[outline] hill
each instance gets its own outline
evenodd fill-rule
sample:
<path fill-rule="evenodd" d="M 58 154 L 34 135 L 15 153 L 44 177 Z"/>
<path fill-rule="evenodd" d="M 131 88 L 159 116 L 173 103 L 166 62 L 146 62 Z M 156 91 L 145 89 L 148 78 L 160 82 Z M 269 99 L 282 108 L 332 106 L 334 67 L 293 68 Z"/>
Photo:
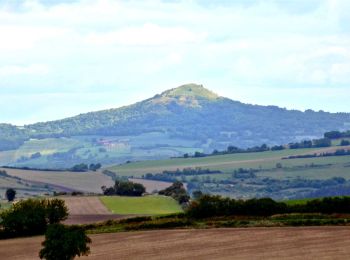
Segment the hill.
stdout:
<path fill-rule="evenodd" d="M 317 112 L 310 110 L 304 112 L 293 110 L 288 110 L 273 106 L 264 106 L 245 104 L 219 96 L 200 85 L 188 84 L 164 92 L 146 100 L 124 107 L 83 114 L 73 117 L 55 121 L 27 125 L 20 127 L 4 124 L 0 124 L 0 152 L 0 164 L 7 164 L 21 166 L 42 167 L 46 165 L 57 167 L 78 162 L 100 162 L 107 164 L 132 160 L 157 159 L 175 156 L 196 151 L 210 152 L 214 149 L 223 149 L 232 144 L 241 147 L 253 146 L 265 143 L 270 145 L 287 143 L 299 140 L 317 138 L 327 131 L 334 130 L 344 130 L 350 126 L 350 114 L 344 113 L 337 113 Z M 47 139 L 57 145 L 51 149 L 47 149 Z"/>

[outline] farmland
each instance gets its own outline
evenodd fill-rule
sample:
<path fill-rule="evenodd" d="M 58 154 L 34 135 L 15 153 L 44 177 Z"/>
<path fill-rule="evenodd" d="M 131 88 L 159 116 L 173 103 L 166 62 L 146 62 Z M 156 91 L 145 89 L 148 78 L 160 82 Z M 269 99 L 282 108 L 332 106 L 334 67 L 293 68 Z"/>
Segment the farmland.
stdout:
<path fill-rule="evenodd" d="M 47 184 L 51 188 L 72 191 L 76 190 L 91 193 L 100 193 L 103 185 L 108 187 L 112 186 L 115 178 L 128 178 L 132 181 L 144 184 L 148 193 L 163 189 L 176 179 L 184 182 L 189 192 L 199 189 L 205 192 L 238 198 L 264 197 L 271 197 L 278 200 L 299 199 L 310 197 L 343 195 L 350 194 L 350 156 L 336 156 L 289 159 L 282 159 L 292 155 L 318 154 L 326 152 L 334 152 L 339 147 L 330 147 L 326 148 L 294 149 L 287 149 L 279 151 L 272 151 L 249 153 L 230 154 L 195 158 L 177 158 L 161 160 L 152 160 L 126 163 L 104 168 L 112 171 L 111 175 L 106 175 L 99 172 L 86 172 L 80 173 L 74 172 L 22 170 L 12 169 L 5 169 L 9 175 L 20 178 L 25 181 L 43 185 Z M 196 175 L 196 174 L 184 175 L 180 173 L 175 177 L 163 175 L 163 171 L 173 171 L 198 167 L 220 172 Z M 157 178 L 147 175 L 148 173 L 157 174 Z M 350 147 L 340 147 L 345 150 Z M 239 169 L 243 173 L 236 173 Z M 344 194 L 337 194 L 338 190 Z"/>
<path fill-rule="evenodd" d="M 91 255 L 82 259 L 163 259 L 193 259 L 194 255 L 198 259 L 232 259 L 233 255 L 237 259 L 338 259 L 347 259 L 350 252 L 350 227 L 301 227 L 299 228 L 265 228 L 231 229 L 185 230 L 165 230 L 89 235 L 92 239 L 91 250 Z M 6 240 L 0 241 L 0 254 L 4 260 L 11 259 L 37 259 L 43 237 L 34 237 Z"/>
<path fill-rule="evenodd" d="M 152 215 L 169 214 L 182 212 L 180 205 L 173 199 L 169 197 L 161 196 L 155 196 L 133 197 L 124 197 L 113 196 L 109 197 L 100 197 L 101 201 L 105 204 L 107 208 L 111 210 L 113 213 L 122 215 L 129 214 L 139 214 Z"/>
<path fill-rule="evenodd" d="M 110 186 L 114 184 L 111 178 L 99 172 L 73 172 L 51 171 L 19 170 L 21 169 L 4 169 L 9 175 L 21 178 L 21 179 L 39 183 L 53 185 L 56 189 L 60 190 L 77 191 L 81 191 L 90 193 L 101 193 L 101 185 Z"/>
<path fill-rule="evenodd" d="M 249 153 L 230 154 L 195 158 L 177 158 L 165 160 L 133 162 L 115 166 L 108 168 L 118 175 L 157 181 L 170 181 L 179 180 L 186 183 L 190 192 L 197 189 L 210 193 L 238 198 L 269 197 L 280 200 L 305 198 L 310 197 L 343 195 L 350 194 L 350 156 L 334 156 L 290 159 L 284 158 L 294 155 L 318 154 L 334 152 L 338 149 L 349 149 L 349 147 L 328 147 L 326 148 L 294 149 Z M 194 173 L 181 174 L 182 169 L 197 167 L 217 172 L 198 175 Z M 166 175 L 163 171 L 177 171 L 176 175 Z"/>
<path fill-rule="evenodd" d="M 280 151 L 272 151 L 252 153 L 246 153 L 223 155 L 213 156 L 198 158 L 177 158 L 164 160 L 148 161 L 137 162 L 124 164 L 112 167 L 109 169 L 116 172 L 120 175 L 125 176 L 141 177 L 143 174 L 150 173 L 161 172 L 164 170 L 171 170 L 182 169 L 188 167 L 200 167 L 224 171 L 229 171 L 234 168 L 256 168 L 269 169 L 273 167 L 278 163 L 284 163 L 288 166 L 292 166 L 299 165 L 301 161 L 303 162 L 310 163 L 315 161 L 315 163 L 319 160 L 325 161 L 326 160 L 336 160 L 338 159 L 320 158 L 314 158 L 307 160 L 289 160 L 291 161 L 282 160 L 283 157 L 294 155 L 307 154 L 311 154 L 319 152 L 324 152 L 335 148 L 326 148 L 322 149 L 318 148 L 312 148 L 308 149 L 288 149 Z M 337 160 L 344 161 L 344 159 L 339 159 Z"/>

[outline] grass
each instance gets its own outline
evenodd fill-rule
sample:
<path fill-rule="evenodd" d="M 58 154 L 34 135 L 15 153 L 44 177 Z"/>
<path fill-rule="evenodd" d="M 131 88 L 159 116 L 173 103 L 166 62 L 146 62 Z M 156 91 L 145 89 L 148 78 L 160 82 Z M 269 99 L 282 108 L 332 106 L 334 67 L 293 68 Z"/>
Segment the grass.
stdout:
<path fill-rule="evenodd" d="M 9 209 L 11 207 L 12 203 L 6 202 L 8 201 L 0 200 L 0 212 L 4 210 Z"/>
<path fill-rule="evenodd" d="M 181 206 L 173 199 L 169 197 L 163 196 L 155 196 L 133 197 L 107 196 L 105 196 L 100 198 L 104 205 L 115 214 L 120 214 L 124 215 L 133 214 L 159 215 L 166 214 L 180 213 L 182 210 Z"/>

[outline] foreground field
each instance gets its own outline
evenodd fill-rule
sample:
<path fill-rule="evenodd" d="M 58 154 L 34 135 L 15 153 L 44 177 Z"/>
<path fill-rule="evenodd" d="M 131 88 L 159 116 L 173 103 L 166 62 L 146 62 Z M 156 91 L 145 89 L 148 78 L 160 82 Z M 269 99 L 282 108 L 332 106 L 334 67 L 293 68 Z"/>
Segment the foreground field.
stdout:
<path fill-rule="evenodd" d="M 133 197 L 126 197 L 113 196 L 109 197 L 102 197 L 100 198 L 109 210 L 114 213 L 123 215 L 128 214 L 139 214 L 152 215 L 169 214 L 182 212 L 181 206 L 176 202 L 173 198 L 164 196 L 155 196 Z"/>
<path fill-rule="evenodd" d="M 91 250 L 91 255 L 81 259 L 184 259 L 304 259 L 347 259 L 350 254 L 350 227 L 302 227 L 300 228 L 264 228 L 230 229 L 188 230 L 171 230 L 107 234 L 89 235 L 92 239 Z M 1 259 L 27 259 L 38 259 L 38 254 L 43 237 L 15 239 L 0 241 L 0 251 Z"/>

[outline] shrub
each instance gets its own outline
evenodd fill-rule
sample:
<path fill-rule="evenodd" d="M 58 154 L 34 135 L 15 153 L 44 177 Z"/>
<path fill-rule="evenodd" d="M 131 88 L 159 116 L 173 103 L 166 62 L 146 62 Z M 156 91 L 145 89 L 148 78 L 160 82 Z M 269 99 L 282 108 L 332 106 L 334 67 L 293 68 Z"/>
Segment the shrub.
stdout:
<path fill-rule="evenodd" d="M 6 197 L 9 202 L 10 202 L 14 200 L 16 195 L 16 191 L 14 189 L 10 188 L 6 190 Z"/>

